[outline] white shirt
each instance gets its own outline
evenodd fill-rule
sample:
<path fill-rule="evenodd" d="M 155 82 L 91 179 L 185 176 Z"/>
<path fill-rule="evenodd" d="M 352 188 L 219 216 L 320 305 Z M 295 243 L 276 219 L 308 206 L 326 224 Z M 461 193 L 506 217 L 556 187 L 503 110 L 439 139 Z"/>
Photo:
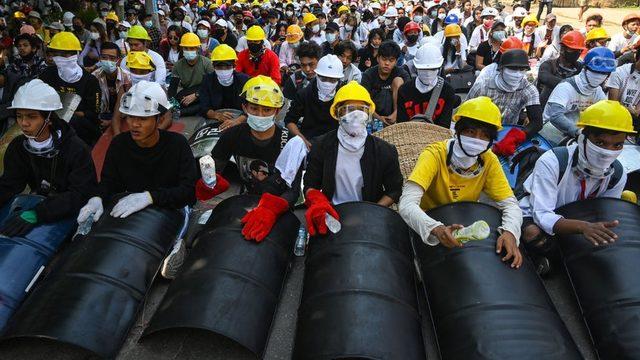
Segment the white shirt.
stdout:
<path fill-rule="evenodd" d="M 339 145 L 336 163 L 335 180 L 336 185 L 334 194 L 331 202 L 336 205 L 346 202 L 355 201 L 362 201 L 363 178 L 361 169 L 360 160 L 364 152 L 364 146 L 356 152 L 347 151 L 343 146 Z"/>
<path fill-rule="evenodd" d="M 357 82 L 360 83 L 362 79 L 362 73 L 355 64 L 351 63 L 349 66 L 344 69 L 344 75 L 342 79 L 340 80 L 344 83 L 347 83 L 352 80 Z"/>
<path fill-rule="evenodd" d="M 621 48 L 628 46 L 632 44 L 638 39 L 638 35 L 634 34 L 631 38 L 627 39 L 623 33 L 618 33 L 612 37 L 608 45 L 608 47 L 611 51 L 615 52 L 619 52 L 623 49 Z"/>
<path fill-rule="evenodd" d="M 584 111 L 589 106 L 601 100 L 606 100 L 607 98 L 602 88 L 598 88 L 593 95 L 583 95 L 576 91 L 572 85 L 565 80 L 557 85 L 555 89 L 552 92 L 546 104 L 555 103 L 561 105 L 566 109 L 565 116 L 577 124 L 580 112 Z M 545 116 L 547 113 L 546 110 L 543 114 L 543 123 L 551 120 Z"/>
<path fill-rule="evenodd" d="M 473 51 L 477 49 L 480 43 L 487 40 L 488 38 L 488 31 L 484 29 L 484 25 L 478 25 L 474 30 L 469 41 L 469 51 Z"/>
<path fill-rule="evenodd" d="M 291 64 L 300 63 L 295 54 L 296 50 L 292 46 L 285 40 L 281 45 L 280 50 L 278 55 L 279 59 L 280 67 L 286 66 L 290 66 Z"/>
<path fill-rule="evenodd" d="M 530 194 L 520 200 L 520 206 L 525 217 L 533 217 L 534 222 L 547 234 L 553 235 L 553 226 L 563 217 L 553 212 L 559 207 L 580 199 L 581 191 L 580 179 L 581 173 L 571 168 L 571 160 L 578 145 L 574 144 L 568 147 L 568 163 L 562 179 L 558 183 L 559 171 L 559 162 L 553 151 L 547 151 L 537 160 L 534 170 L 524 183 L 524 189 Z M 619 181 L 611 190 L 607 190 L 611 177 L 600 179 L 585 177 L 585 197 L 595 192 L 595 197 L 609 197 L 620 198 L 625 185 L 627 176 L 625 171 Z"/>
<path fill-rule="evenodd" d="M 559 58 L 560 54 L 560 47 L 558 44 L 554 43 L 545 48 L 543 54 L 538 63 L 538 67 L 539 66 L 544 62 L 548 60 L 553 60 Z"/>
<path fill-rule="evenodd" d="M 535 30 L 536 38 L 540 40 L 538 41 L 543 41 L 545 37 L 547 29 L 546 25 L 544 25 L 539 27 Z M 559 34 L 560 26 L 556 25 L 553 29 L 550 41 L 548 45 L 552 43 L 559 43 L 560 39 L 559 38 Z"/>
<path fill-rule="evenodd" d="M 242 37 L 238 39 L 238 41 L 237 45 L 235 49 L 238 53 L 248 48 L 248 44 L 246 38 L 246 36 L 242 36 Z M 271 46 L 270 42 L 266 39 L 264 39 L 263 42 L 265 47 L 271 50 Z"/>
<path fill-rule="evenodd" d="M 611 74 L 606 83 L 606 87 L 621 90 L 620 102 L 627 108 L 637 108 L 640 103 L 640 72 L 636 71 L 632 71 L 635 64 L 631 63 L 618 67 L 615 72 Z"/>
<path fill-rule="evenodd" d="M 166 76 L 167 78 L 167 72 L 165 62 L 161 55 L 154 51 L 150 49 L 146 51 L 151 58 L 155 67 L 154 76 L 153 80 L 158 83 L 165 88 Z M 127 59 L 126 55 L 122 60 L 120 66 L 121 69 L 130 72 L 126 65 Z"/>

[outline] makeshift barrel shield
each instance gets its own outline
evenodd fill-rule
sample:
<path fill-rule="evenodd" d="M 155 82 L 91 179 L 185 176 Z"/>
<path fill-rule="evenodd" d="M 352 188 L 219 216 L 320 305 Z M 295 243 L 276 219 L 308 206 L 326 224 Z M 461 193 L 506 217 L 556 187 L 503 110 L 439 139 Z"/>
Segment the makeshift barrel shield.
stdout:
<path fill-rule="evenodd" d="M 208 222 L 196 238 L 189 257 L 183 267 L 181 272 L 172 283 L 144 335 L 172 328 L 195 328 L 208 330 L 231 339 L 260 357 L 264 352 L 280 295 L 292 256 L 292 251 L 300 224 L 294 213 L 288 212 L 280 217 L 267 237 L 261 243 L 245 240 L 241 233 L 243 226 L 240 221 L 248 211 L 254 208 L 259 200 L 259 196 L 239 195 L 225 200 L 215 207 Z"/>
<path fill-rule="evenodd" d="M 401 173 L 406 181 L 414 168 L 419 156 L 429 144 L 453 138 L 451 130 L 436 125 L 423 122 L 413 121 L 395 124 L 387 127 L 382 130 L 375 133 L 373 135 L 395 146 L 398 152 Z"/>
<path fill-rule="evenodd" d="M 594 246 L 581 235 L 566 235 L 558 236 L 558 241 L 566 268 L 596 349 L 601 359 L 640 359 L 640 276 L 636 273 L 640 262 L 640 207 L 627 201 L 610 198 L 598 198 L 568 204 L 555 211 L 567 218 L 591 222 L 619 220 L 619 225 L 612 229 L 618 236 L 613 244 L 602 246 Z"/>
<path fill-rule="evenodd" d="M 107 358 L 115 357 L 134 322 L 164 256 L 173 243 L 183 224 L 184 216 L 180 211 L 149 207 L 124 219 L 110 217 L 109 208 L 85 238 L 74 242 L 66 250 L 45 280 L 41 282 L 18 310 L 4 333 L 7 338 L 26 337 L 36 337 L 47 338 L 81 347 Z"/>
<path fill-rule="evenodd" d="M 342 227 L 339 233 L 313 237 L 310 242 L 305 265 L 304 285 L 301 303 L 298 312 L 298 320 L 293 359 L 326 359 L 349 358 L 384 359 L 426 359 L 418 307 L 409 229 L 401 217 L 394 211 L 372 203 L 354 202 L 336 206 Z"/>
<path fill-rule="evenodd" d="M 511 188 L 515 188 L 517 184 L 522 183 L 530 173 L 525 174 L 521 174 L 521 168 L 533 169 L 535 162 L 540 155 L 546 151 L 552 148 L 552 144 L 539 134 L 536 135 L 520 144 L 513 155 L 509 157 L 501 156 L 499 158 L 501 165 Z M 523 130 L 524 128 L 520 126 L 513 126 L 505 125 L 498 135 L 497 141 L 501 141 L 508 132 L 513 128 L 517 128 Z"/>
<path fill-rule="evenodd" d="M 213 120 L 203 120 L 196 128 L 194 134 L 190 137 L 189 141 L 193 154 L 196 159 L 206 155 L 210 155 L 222 132 L 219 129 L 220 122 Z M 236 109 L 220 109 L 219 112 L 227 112 L 232 113 L 235 118 L 243 113 Z"/>
<path fill-rule="evenodd" d="M 492 232 L 488 239 L 468 242 L 462 248 L 448 249 L 441 245 L 435 246 L 426 245 L 416 236 L 415 246 L 421 267 L 421 271 L 442 359 L 581 359 L 580 353 L 561 320 L 533 266 L 528 260 L 518 270 L 511 269 L 508 264 L 501 262 L 501 256 L 496 253 L 497 227 L 501 225 L 501 215 L 499 210 L 486 204 L 471 202 L 459 202 L 435 208 L 426 214 L 448 225 L 453 224 L 469 225 L 478 220 L 484 220 L 490 225 Z"/>
<path fill-rule="evenodd" d="M 625 142 L 622 153 L 618 156 L 617 160 L 623 165 L 623 167 L 627 173 L 628 179 L 627 177 L 626 189 L 633 191 L 640 194 L 640 146 L 632 144 L 629 142 Z"/>
<path fill-rule="evenodd" d="M 0 334 L 13 313 L 20 304 L 60 246 L 69 237 L 74 224 L 73 220 L 67 219 L 56 223 L 42 224 L 36 227 L 25 236 L 12 238 L 0 237 Z M 34 195 L 19 195 L 11 202 L 3 207 L 0 211 L 0 218 L 3 223 L 9 218 L 14 216 L 20 212 L 31 209 L 45 198 Z"/>

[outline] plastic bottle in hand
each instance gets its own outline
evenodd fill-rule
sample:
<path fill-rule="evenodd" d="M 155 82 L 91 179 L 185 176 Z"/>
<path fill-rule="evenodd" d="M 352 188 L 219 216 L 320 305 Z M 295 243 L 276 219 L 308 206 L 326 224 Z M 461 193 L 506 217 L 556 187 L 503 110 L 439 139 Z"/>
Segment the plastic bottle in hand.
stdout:
<path fill-rule="evenodd" d="M 474 240 L 483 240 L 487 238 L 490 234 L 490 227 L 486 221 L 480 220 L 475 222 L 469 226 L 453 231 L 453 235 L 459 242 L 463 244 L 469 241 Z"/>
<path fill-rule="evenodd" d="M 326 213 L 325 220 L 326 225 L 330 232 L 334 234 L 338 233 L 341 229 L 341 223 L 336 219 L 328 213 Z"/>
<path fill-rule="evenodd" d="M 210 155 L 206 155 L 200 158 L 199 163 L 203 181 L 209 188 L 214 188 L 216 185 L 216 176 L 215 161 Z"/>

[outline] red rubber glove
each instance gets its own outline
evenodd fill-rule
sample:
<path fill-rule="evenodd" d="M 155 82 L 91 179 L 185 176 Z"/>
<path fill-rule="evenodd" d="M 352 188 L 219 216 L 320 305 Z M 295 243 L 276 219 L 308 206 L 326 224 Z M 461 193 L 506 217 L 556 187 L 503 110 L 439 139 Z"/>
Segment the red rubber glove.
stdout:
<path fill-rule="evenodd" d="M 516 150 L 517 146 L 526 140 L 526 133 L 518 128 L 512 128 L 504 137 L 501 141 L 498 142 L 493 145 L 493 151 L 496 155 L 503 156 L 510 156 L 514 154 Z"/>
<path fill-rule="evenodd" d="M 336 219 L 339 220 L 339 216 L 326 197 L 320 190 L 312 189 L 307 192 L 305 204 L 308 208 L 305 215 L 308 231 L 311 236 L 315 236 L 316 234 L 325 235 L 328 230 L 325 219 L 326 213 L 328 213 Z"/>
<path fill-rule="evenodd" d="M 261 242 L 270 232 L 279 217 L 289 209 L 289 204 L 284 198 L 267 193 L 264 193 L 256 207 L 248 212 L 240 221 L 245 225 L 242 231 L 242 235 L 248 240 L 254 240 L 257 242 Z"/>
<path fill-rule="evenodd" d="M 202 179 L 198 179 L 195 186 L 196 198 L 201 201 L 205 201 L 209 200 L 218 195 L 228 190 L 229 186 L 229 182 L 223 177 L 220 174 L 216 173 L 216 184 L 213 189 L 207 186 Z"/>

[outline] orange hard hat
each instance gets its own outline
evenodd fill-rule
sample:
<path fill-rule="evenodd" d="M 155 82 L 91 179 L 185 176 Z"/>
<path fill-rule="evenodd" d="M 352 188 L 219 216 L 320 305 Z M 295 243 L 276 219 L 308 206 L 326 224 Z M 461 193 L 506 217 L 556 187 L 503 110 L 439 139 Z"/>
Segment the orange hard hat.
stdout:
<path fill-rule="evenodd" d="M 509 37 L 503 41 L 500 47 L 499 52 L 502 53 L 506 52 L 507 50 L 516 49 L 524 49 L 524 43 L 518 38 L 514 36 Z"/>
<path fill-rule="evenodd" d="M 624 17 L 622 22 L 622 26 L 626 25 L 629 22 L 635 20 L 640 21 L 640 15 L 636 13 L 630 13 Z"/>
<path fill-rule="evenodd" d="M 409 21 L 405 26 L 403 31 L 405 34 L 411 31 L 416 31 L 420 32 L 421 30 L 419 24 L 413 21 Z"/>
<path fill-rule="evenodd" d="M 562 37 L 561 42 L 564 45 L 572 49 L 581 50 L 586 50 L 585 43 L 586 37 L 579 31 L 574 30 L 568 32 Z"/>

